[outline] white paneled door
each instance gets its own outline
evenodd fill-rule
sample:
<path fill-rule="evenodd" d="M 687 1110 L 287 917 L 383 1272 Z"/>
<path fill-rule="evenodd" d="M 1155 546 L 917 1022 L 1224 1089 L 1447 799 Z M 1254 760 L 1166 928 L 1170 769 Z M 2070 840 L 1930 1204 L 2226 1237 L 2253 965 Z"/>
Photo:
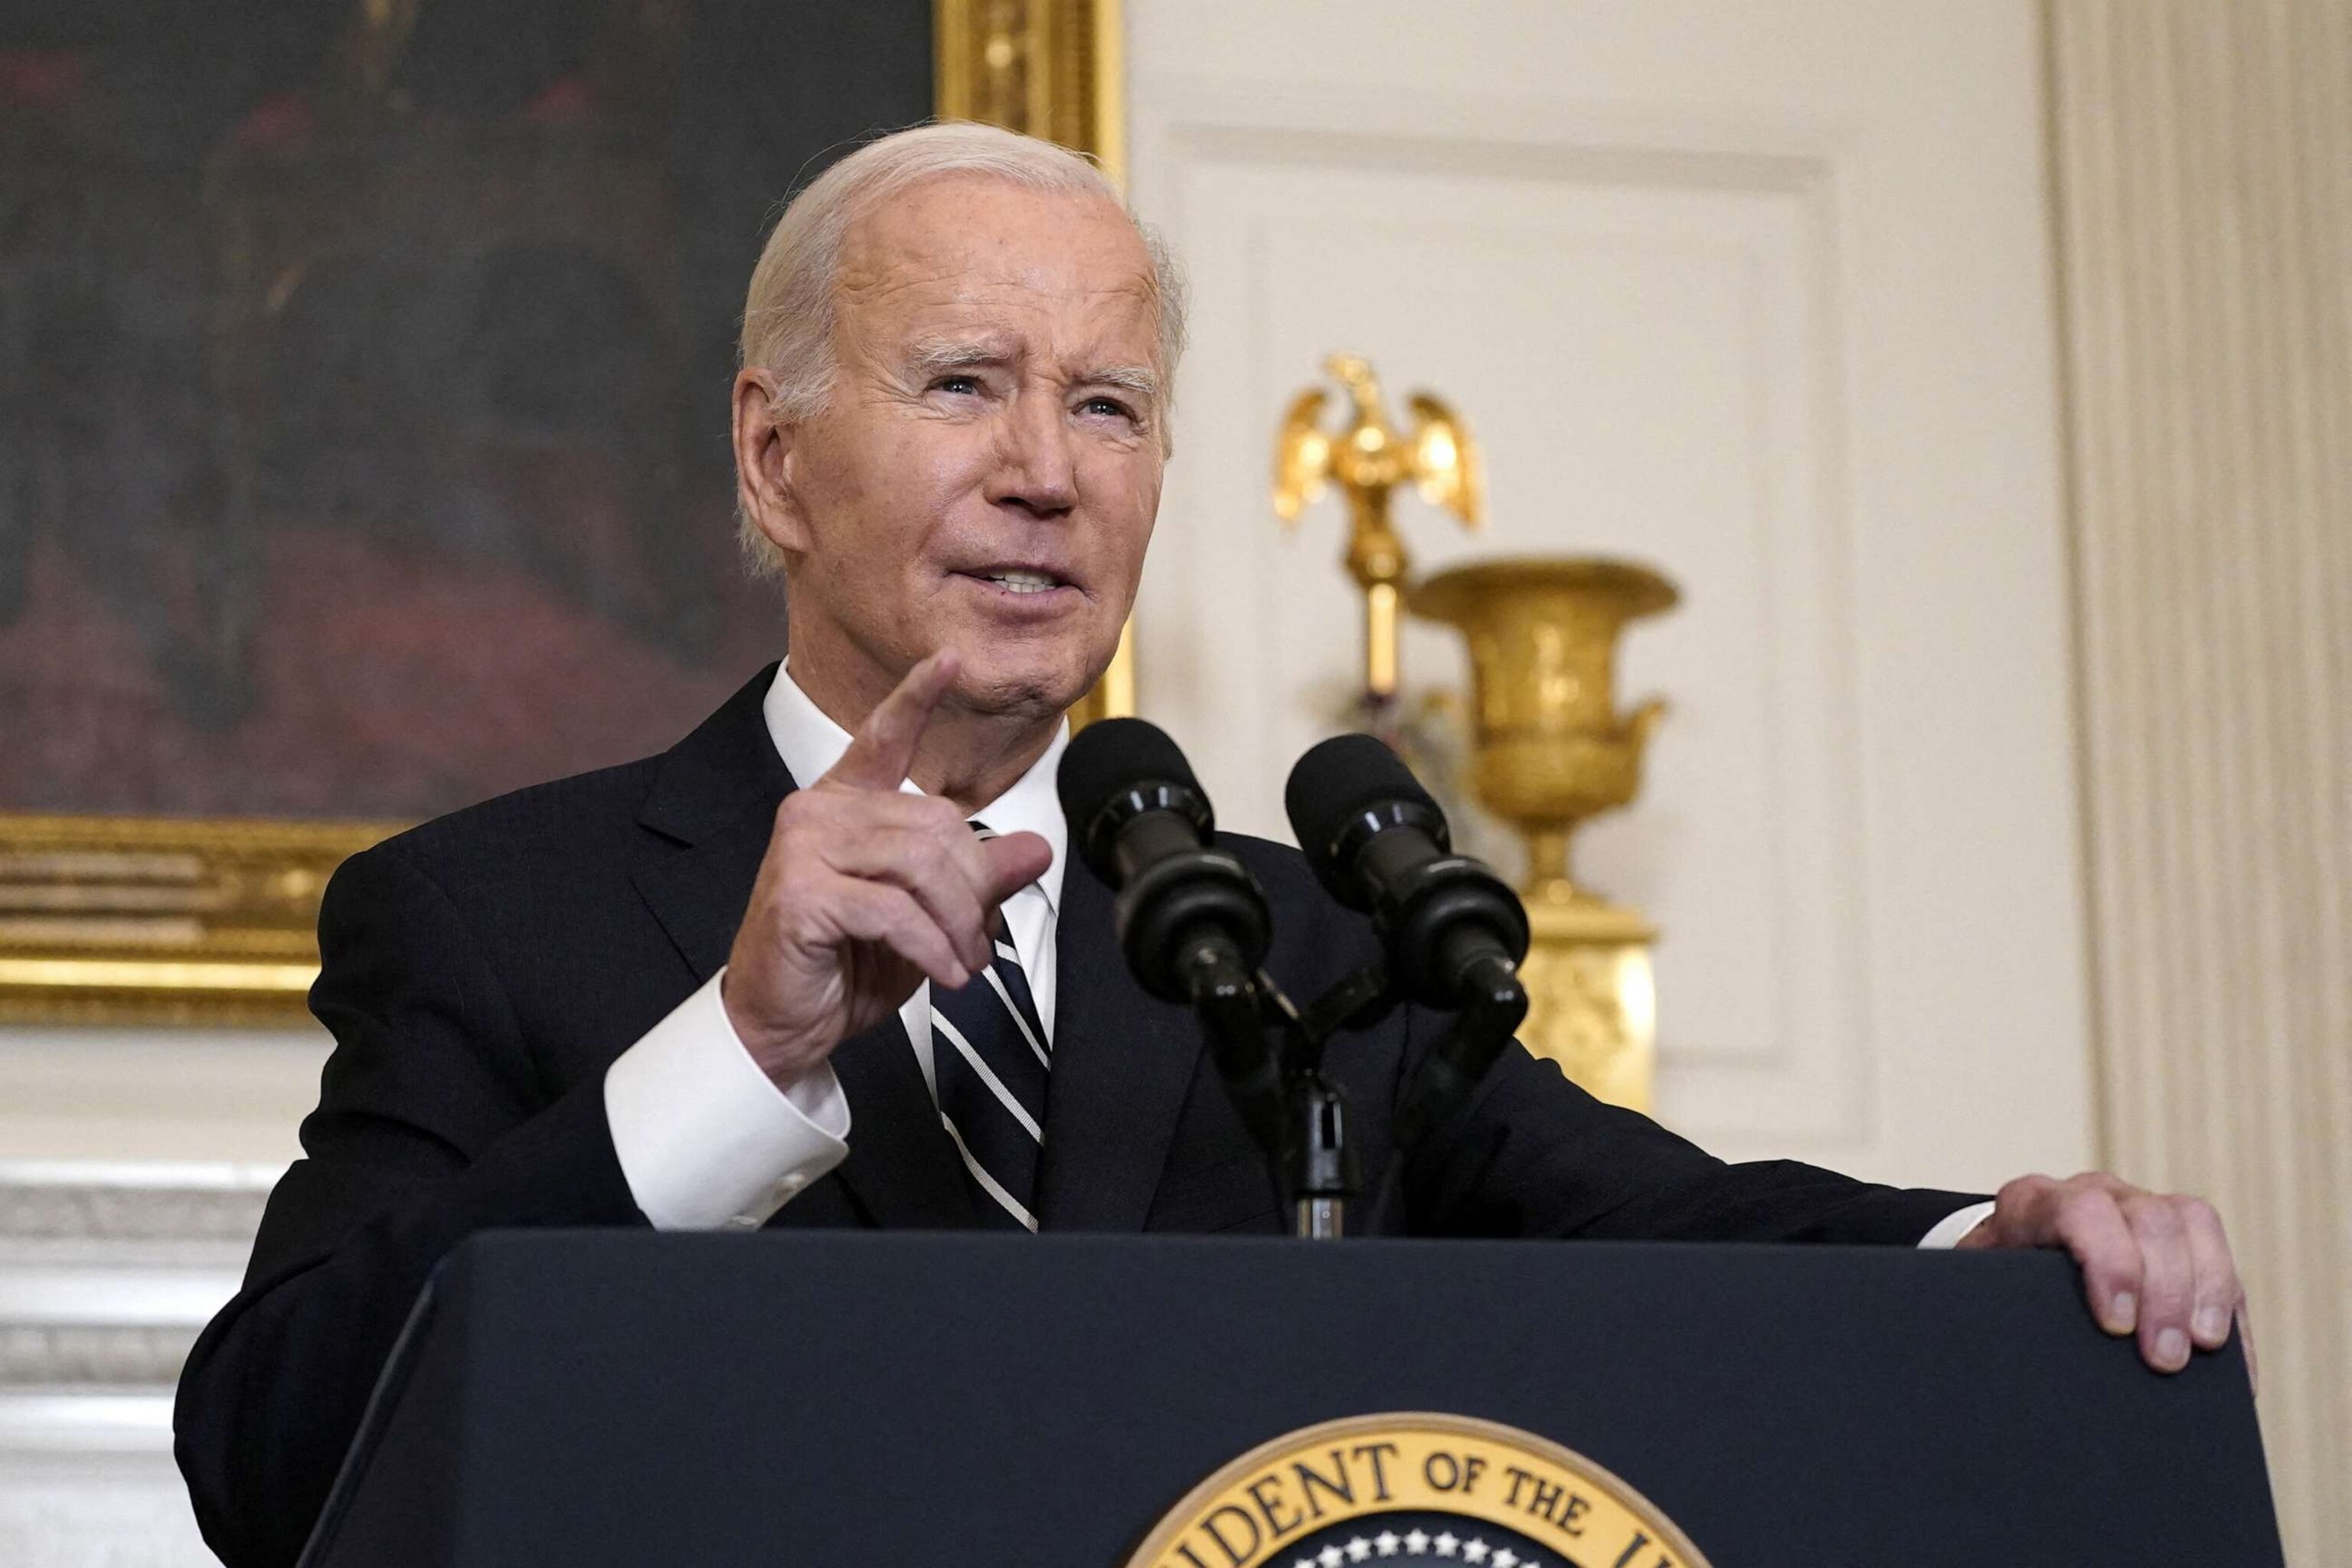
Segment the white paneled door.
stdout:
<path fill-rule="evenodd" d="M 1685 588 L 1684 607 L 1630 634 L 1623 695 L 1670 698 L 1640 803 L 1587 833 L 1579 863 L 1591 882 L 1658 919 L 1663 1119 L 1729 1156 L 1797 1155 L 1895 1180 L 1969 1186 L 2090 1161 L 2090 1117 L 2037 16 L 2028 0 L 1647 0 L 1617 4 L 1129 0 L 1132 195 L 1191 267 L 1195 343 L 1181 381 L 1176 453 L 1138 622 L 1142 707 L 1184 743 L 1230 826 L 1284 837 L 1279 789 L 1290 760 L 1324 732 L 1360 659 L 1358 601 L 1338 567 L 1341 520 L 1328 500 L 1285 540 L 1265 497 L 1272 437 L 1285 402 L 1335 349 L 1370 356 L 1392 396 L 1425 384 L 1464 408 L 1488 457 L 1491 526 L 1476 539 L 1409 499 L 1402 521 L 1424 569 L 1489 552 L 1609 552 L 1654 563 Z M 1465 672 L 1452 633 L 1416 627 L 1405 649 L 1409 686 L 1460 685 Z"/>

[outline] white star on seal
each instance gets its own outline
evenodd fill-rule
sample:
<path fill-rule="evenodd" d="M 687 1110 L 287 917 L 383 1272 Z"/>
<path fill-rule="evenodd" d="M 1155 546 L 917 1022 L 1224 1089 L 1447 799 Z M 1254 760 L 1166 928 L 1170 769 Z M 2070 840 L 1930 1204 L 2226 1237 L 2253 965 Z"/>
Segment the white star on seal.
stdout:
<path fill-rule="evenodd" d="M 1430 1543 L 1430 1539 L 1426 1533 L 1416 1528 L 1406 1534 L 1403 1540 L 1405 1550 L 1415 1557 L 1423 1556 Z"/>
<path fill-rule="evenodd" d="M 1450 1531 L 1443 1531 L 1434 1540 L 1436 1555 L 1450 1558 L 1455 1556 L 1459 1542 Z"/>
<path fill-rule="evenodd" d="M 1385 1557 L 1397 1555 L 1401 1539 L 1392 1531 L 1384 1531 L 1372 1540 L 1378 1555 Z"/>
<path fill-rule="evenodd" d="M 1482 1539 L 1473 1538 L 1463 1547 L 1463 1556 L 1465 1561 L 1475 1563 L 1484 1563 L 1487 1557 L 1489 1549 Z"/>
<path fill-rule="evenodd" d="M 1521 1561 L 1509 1548 L 1505 1548 L 1495 1554 L 1491 1560 L 1492 1568 L 1517 1568 Z"/>
<path fill-rule="evenodd" d="M 1344 1554 L 1339 1545 L 1333 1544 L 1326 1547 L 1318 1556 L 1318 1561 L 1322 1564 L 1322 1568 L 1339 1568 L 1344 1560 Z"/>
<path fill-rule="evenodd" d="M 1366 1561 L 1372 1553 L 1372 1543 L 1362 1536 L 1350 1538 L 1346 1546 L 1346 1556 L 1349 1563 L 1360 1563 Z"/>

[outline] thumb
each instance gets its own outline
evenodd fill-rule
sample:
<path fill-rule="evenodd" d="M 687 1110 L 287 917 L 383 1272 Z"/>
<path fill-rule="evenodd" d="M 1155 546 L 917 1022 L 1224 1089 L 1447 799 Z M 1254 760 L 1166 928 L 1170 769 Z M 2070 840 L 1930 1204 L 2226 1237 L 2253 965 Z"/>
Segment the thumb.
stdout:
<path fill-rule="evenodd" d="M 1052 851 L 1047 840 L 1034 832 L 1016 832 L 989 838 L 981 845 L 989 877 L 985 899 L 992 907 L 1043 876 L 1052 862 Z"/>

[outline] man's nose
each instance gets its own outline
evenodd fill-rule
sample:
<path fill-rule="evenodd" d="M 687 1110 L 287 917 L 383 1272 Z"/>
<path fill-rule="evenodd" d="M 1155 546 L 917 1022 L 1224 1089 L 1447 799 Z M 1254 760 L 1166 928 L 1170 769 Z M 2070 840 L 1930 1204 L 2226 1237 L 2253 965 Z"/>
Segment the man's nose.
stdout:
<path fill-rule="evenodd" d="M 1013 400 L 1002 426 L 999 461 L 990 486 L 989 500 L 998 504 L 1013 505 L 1039 515 L 1057 515 L 1075 507 L 1076 483 L 1073 435 L 1063 415 L 1058 397 L 1043 394 L 1026 394 Z"/>

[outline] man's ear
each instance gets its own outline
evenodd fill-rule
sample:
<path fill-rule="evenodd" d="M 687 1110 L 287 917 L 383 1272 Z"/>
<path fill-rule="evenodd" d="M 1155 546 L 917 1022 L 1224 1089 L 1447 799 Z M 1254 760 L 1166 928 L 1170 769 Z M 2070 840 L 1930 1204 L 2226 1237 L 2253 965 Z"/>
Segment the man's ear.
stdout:
<path fill-rule="evenodd" d="M 799 427 L 778 421 L 775 377 L 766 370 L 748 367 L 738 373 L 733 390 L 732 433 L 740 505 L 765 536 L 787 553 L 799 553 L 805 550 L 805 526 L 793 483 L 793 444 Z"/>

